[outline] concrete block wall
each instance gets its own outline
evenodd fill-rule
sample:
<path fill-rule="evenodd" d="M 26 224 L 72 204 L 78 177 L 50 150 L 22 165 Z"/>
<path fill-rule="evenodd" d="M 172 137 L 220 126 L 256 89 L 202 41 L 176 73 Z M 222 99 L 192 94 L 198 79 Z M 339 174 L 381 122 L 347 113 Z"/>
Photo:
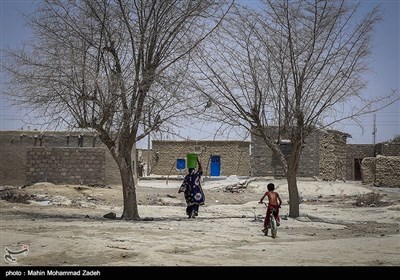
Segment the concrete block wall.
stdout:
<path fill-rule="evenodd" d="M 27 160 L 26 183 L 29 185 L 39 182 L 50 182 L 56 184 L 74 184 L 97 185 L 105 185 L 105 148 L 49 147 L 34 147 L 27 150 Z"/>
<path fill-rule="evenodd" d="M 121 184 L 121 180 L 118 167 L 107 148 L 102 143 L 95 133 L 87 132 L 83 133 L 77 132 L 47 131 L 48 132 L 28 131 L 0 131 L 0 185 L 23 185 L 27 184 L 26 180 L 27 162 L 27 152 L 29 148 L 36 147 L 50 148 L 53 147 L 86 148 L 100 147 L 105 149 L 105 163 L 105 183 L 109 185 L 112 184 Z M 83 135 L 83 138 L 79 138 L 79 135 Z"/>
<path fill-rule="evenodd" d="M 186 154 L 191 153 L 198 153 L 200 161 L 202 164 L 204 175 L 207 176 L 210 174 L 210 155 L 219 155 L 221 162 L 221 176 L 228 176 L 232 175 L 245 176 L 250 176 L 249 142 L 235 141 L 196 141 L 192 140 L 184 141 L 170 141 L 152 140 L 152 174 L 159 175 L 186 175 L 188 170 L 183 170 L 181 171 L 176 169 L 176 159 L 186 159 Z"/>
<path fill-rule="evenodd" d="M 303 177 L 308 177 L 319 176 L 320 172 L 321 160 L 320 161 L 321 153 L 321 144 L 320 133 L 314 132 L 309 135 L 304 141 L 302 153 L 300 159 L 299 167 L 298 176 Z"/>
<path fill-rule="evenodd" d="M 45 132 L 25 131 L 21 131 L 17 136 L 15 132 L 11 137 L 12 144 L 24 144 L 29 146 L 33 146 L 37 147 L 41 146 L 48 147 L 94 147 L 99 146 L 102 144 L 100 139 L 97 138 L 96 133 L 87 132 L 83 133 L 75 132 Z"/>
<path fill-rule="evenodd" d="M 267 146 L 261 137 L 257 137 L 252 134 L 250 162 L 251 168 L 251 176 L 275 176 L 277 172 L 279 176 L 283 176 L 282 168 L 279 164 L 273 165 L 273 160 L 274 154 L 271 149 Z"/>
<path fill-rule="evenodd" d="M 262 138 L 252 135 L 251 150 L 251 166 L 252 176 L 274 176 L 281 177 L 285 175 L 281 164 L 277 157 L 267 145 Z M 318 176 L 319 174 L 320 141 L 318 133 L 312 133 L 305 139 L 299 165 L 298 177 L 307 177 Z M 278 127 L 268 127 L 266 130 L 268 135 L 278 138 Z M 281 148 L 285 155 L 289 155 L 290 151 L 289 144 L 281 144 Z"/>

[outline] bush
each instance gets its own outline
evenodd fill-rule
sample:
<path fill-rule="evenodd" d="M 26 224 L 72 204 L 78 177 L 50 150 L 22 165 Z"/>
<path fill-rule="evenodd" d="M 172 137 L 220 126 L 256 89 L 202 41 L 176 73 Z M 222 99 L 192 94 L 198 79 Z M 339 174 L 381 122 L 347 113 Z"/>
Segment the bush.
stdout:
<path fill-rule="evenodd" d="M 3 194 L 0 197 L 3 200 L 5 200 L 12 203 L 22 203 L 26 204 L 30 203 L 27 201 L 32 199 L 32 197 L 31 195 L 23 194 L 19 194 L 11 192 L 7 192 Z"/>
<path fill-rule="evenodd" d="M 360 195 L 357 196 L 356 200 L 355 205 L 361 207 L 374 207 L 386 205 L 389 203 L 385 202 L 384 202 L 380 200 L 384 197 L 383 196 L 382 194 L 371 192 L 373 193 L 368 193 Z"/>
<path fill-rule="evenodd" d="M 392 138 L 394 139 L 389 140 L 391 141 L 389 142 L 400 143 L 400 135 L 396 135 Z"/>

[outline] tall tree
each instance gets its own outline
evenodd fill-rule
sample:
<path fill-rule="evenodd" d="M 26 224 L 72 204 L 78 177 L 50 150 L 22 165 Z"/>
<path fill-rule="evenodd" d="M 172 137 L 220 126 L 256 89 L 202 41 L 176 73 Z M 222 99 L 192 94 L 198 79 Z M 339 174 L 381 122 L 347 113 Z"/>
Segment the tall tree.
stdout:
<path fill-rule="evenodd" d="M 378 8 L 374 8 L 363 17 L 358 13 L 360 4 L 352 1 L 308 0 L 268 0 L 260 2 L 260 7 L 236 7 L 227 19 L 210 38 L 196 61 L 197 71 L 193 75 L 193 87 L 212 100 L 217 115 L 228 125 L 241 126 L 255 135 L 262 138 L 280 160 L 288 182 L 290 207 L 289 212 L 290 217 L 299 217 L 299 198 L 296 179 L 301 154 L 305 138 L 314 131 L 345 119 L 356 117 L 391 103 L 395 99 L 392 93 L 369 100 L 362 94 L 367 82 L 362 78 L 367 69 L 368 58 L 371 52 L 371 39 L 373 28 L 381 18 Z M 291 150 L 289 155 L 285 155 L 279 147 L 283 137 L 290 141 Z M 275 126 L 279 128 L 278 133 L 270 133 L 266 126 Z"/>
<path fill-rule="evenodd" d="M 124 206 L 121 219 L 136 220 L 140 219 L 137 206 L 135 181 L 133 177 L 131 151 L 135 143 L 185 110 L 184 103 L 187 94 L 180 86 L 181 79 L 185 76 L 189 54 L 210 34 L 221 21 L 231 5 L 225 1 L 181 0 L 162 1 L 152 0 L 44 0 L 33 15 L 28 16 L 28 23 L 35 35 L 34 40 L 23 50 L 8 52 L 8 59 L 4 66 L 8 76 L 8 87 L 4 90 L 23 106 L 29 108 L 45 117 L 51 122 L 68 123 L 71 127 L 94 130 L 110 152 L 119 168 L 122 182 Z"/>

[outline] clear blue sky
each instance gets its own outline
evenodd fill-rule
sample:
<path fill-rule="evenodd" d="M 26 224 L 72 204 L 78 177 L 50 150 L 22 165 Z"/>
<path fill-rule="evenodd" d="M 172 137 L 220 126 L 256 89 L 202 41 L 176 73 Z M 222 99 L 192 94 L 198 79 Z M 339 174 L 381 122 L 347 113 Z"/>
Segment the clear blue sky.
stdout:
<path fill-rule="evenodd" d="M 399 70 L 400 60 L 399 40 L 400 30 L 400 19 L 399 15 L 400 9 L 399 0 L 393 0 L 379 1 L 373 0 L 361 1 L 364 8 L 369 9 L 379 3 L 382 7 L 383 15 L 383 21 L 379 23 L 374 34 L 374 52 L 371 58 L 372 63 L 371 68 L 372 72 L 366 77 L 369 82 L 368 88 L 364 91 L 366 95 L 371 96 L 388 93 L 391 89 L 395 89 L 399 92 L 399 84 L 400 74 Z M 0 34 L 0 50 L 9 47 L 14 48 L 18 48 L 22 47 L 22 42 L 28 39 L 30 35 L 29 31 L 24 25 L 25 23 L 21 13 L 30 13 L 34 11 L 33 3 L 40 1 L 24 0 L 0 0 L 0 21 L 1 25 Z M 396 135 L 400 135 L 400 101 L 383 110 L 375 113 L 376 117 L 376 126 L 377 130 L 376 139 L 377 143 L 391 139 Z M 39 130 L 42 128 L 26 125 L 20 120 L 23 115 L 20 109 L 12 107 L 1 95 L 0 106 L 0 130 L 18 130 L 23 127 L 24 130 L 38 128 Z M 334 128 L 350 134 L 352 138 L 348 139 L 348 143 L 361 144 L 368 144 L 373 142 L 373 135 L 372 137 L 374 113 L 361 118 L 363 119 L 364 132 L 359 128 L 353 125 L 348 121 Z M 214 128 L 202 126 L 191 131 L 181 131 L 183 137 L 195 140 L 213 139 Z"/>

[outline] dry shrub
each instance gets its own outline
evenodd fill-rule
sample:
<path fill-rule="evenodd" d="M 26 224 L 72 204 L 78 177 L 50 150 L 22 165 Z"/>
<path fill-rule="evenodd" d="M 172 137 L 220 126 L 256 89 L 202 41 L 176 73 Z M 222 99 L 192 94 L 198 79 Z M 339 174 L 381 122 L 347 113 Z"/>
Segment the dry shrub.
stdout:
<path fill-rule="evenodd" d="M 7 192 L 3 194 L 1 194 L 0 198 L 3 200 L 5 200 L 12 203 L 22 203 L 27 204 L 29 203 L 28 200 L 32 200 L 32 195 L 24 194 L 19 194 L 11 192 Z"/>
<path fill-rule="evenodd" d="M 381 201 L 383 197 L 383 195 L 378 193 L 372 192 L 371 193 L 361 194 L 363 195 L 358 195 L 356 199 L 355 205 L 361 207 L 371 207 L 384 206 L 389 204 L 390 203 Z"/>

